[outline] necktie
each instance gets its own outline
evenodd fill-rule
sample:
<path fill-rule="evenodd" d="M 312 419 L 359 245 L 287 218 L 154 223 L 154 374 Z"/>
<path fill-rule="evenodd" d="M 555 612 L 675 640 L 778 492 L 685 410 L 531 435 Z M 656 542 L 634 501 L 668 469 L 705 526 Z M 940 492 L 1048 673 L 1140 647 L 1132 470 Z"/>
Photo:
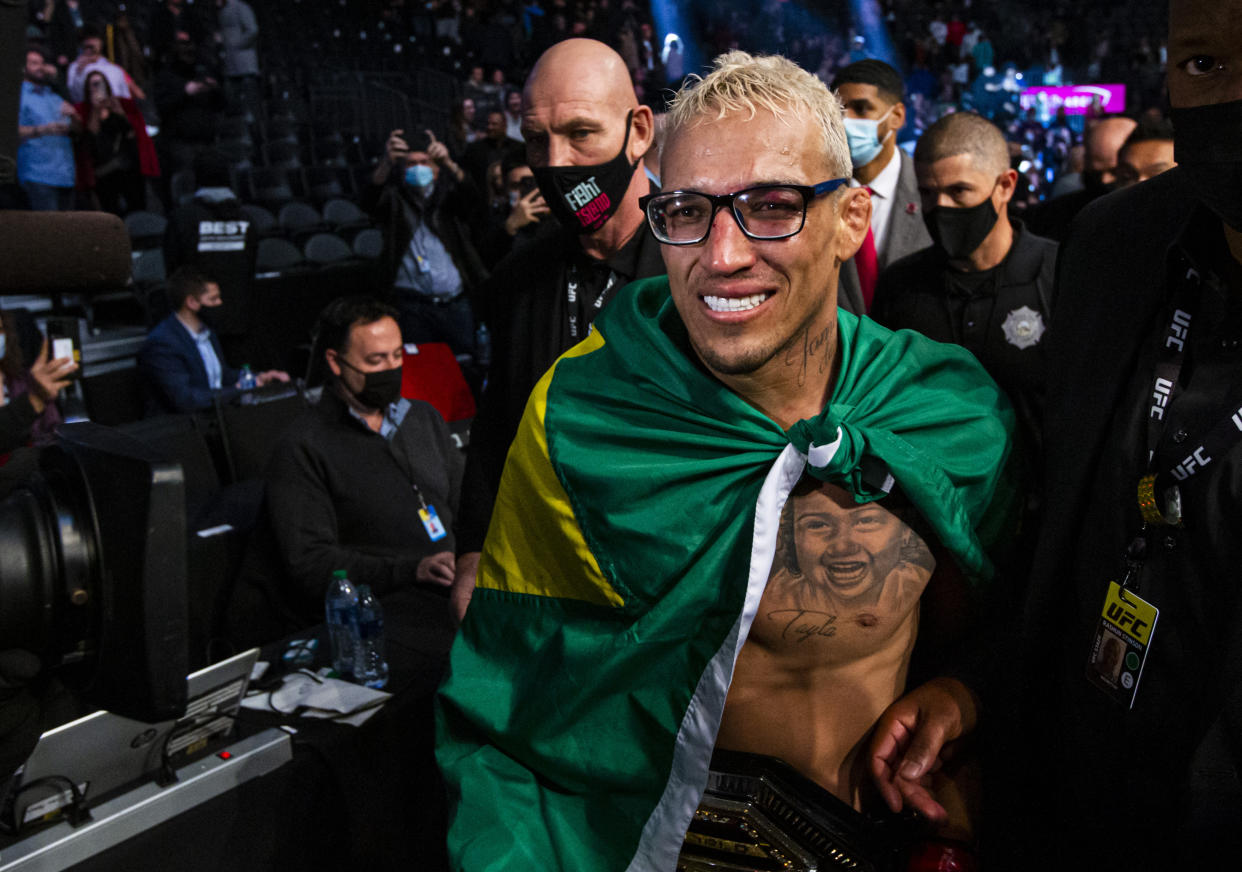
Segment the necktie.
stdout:
<path fill-rule="evenodd" d="M 873 232 L 869 223 L 865 238 L 854 259 L 860 283 L 864 307 L 864 312 L 869 312 L 871 307 L 878 273 L 878 264 Z M 874 193 L 871 188 L 867 187 L 868 193 Z"/>

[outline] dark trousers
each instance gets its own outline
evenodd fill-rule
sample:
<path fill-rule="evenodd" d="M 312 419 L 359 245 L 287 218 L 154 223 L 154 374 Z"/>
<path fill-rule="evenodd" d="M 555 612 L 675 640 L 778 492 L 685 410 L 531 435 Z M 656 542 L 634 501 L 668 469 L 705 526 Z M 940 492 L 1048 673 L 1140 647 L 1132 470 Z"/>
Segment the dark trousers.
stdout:
<path fill-rule="evenodd" d="M 74 188 L 70 187 L 63 188 L 36 182 L 27 181 L 20 183 L 26 192 L 30 202 L 32 211 L 68 211 L 73 209 Z"/>
<path fill-rule="evenodd" d="M 404 343 L 446 342 L 455 354 L 474 354 L 474 318 L 465 294 L 460 294 L 444 305 L 432 302 L 431 298 L 397 286 L 393 291 L 400 318 L 400 326 Z"/>

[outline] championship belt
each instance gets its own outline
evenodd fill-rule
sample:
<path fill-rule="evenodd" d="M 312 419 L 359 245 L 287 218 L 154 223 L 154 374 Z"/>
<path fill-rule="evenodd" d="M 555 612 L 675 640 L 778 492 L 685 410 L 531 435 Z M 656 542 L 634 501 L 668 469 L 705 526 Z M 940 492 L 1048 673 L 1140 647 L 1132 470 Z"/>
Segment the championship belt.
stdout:
<path fill-rule="evenodd" d="M 926 831 L 914 814 L 870 816 L 857 811 L 779 759 L 759 755 L 718 750 L 713 755 L 706 791 L 689 827 L 677 865 L 678 872 L 820 872 L 824 870 L 848 869 L 860 872 L 890 872 L 904 868 L 909 849 Z"/>

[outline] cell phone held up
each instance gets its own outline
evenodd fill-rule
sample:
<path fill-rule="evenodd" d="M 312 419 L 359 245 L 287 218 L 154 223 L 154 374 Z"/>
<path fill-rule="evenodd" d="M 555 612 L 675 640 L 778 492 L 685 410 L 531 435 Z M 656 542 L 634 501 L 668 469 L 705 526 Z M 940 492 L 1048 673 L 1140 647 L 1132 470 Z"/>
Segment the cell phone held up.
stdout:
<path fill-rule="evenodd" d="M 49 350 L 48 354 L 49 360 L 64 358 L 71 358 L 78 366 L 69 379 L 80 379 L 82 361 L 80 323 L 76 318 L 48 318 L 46 324 Z"/>

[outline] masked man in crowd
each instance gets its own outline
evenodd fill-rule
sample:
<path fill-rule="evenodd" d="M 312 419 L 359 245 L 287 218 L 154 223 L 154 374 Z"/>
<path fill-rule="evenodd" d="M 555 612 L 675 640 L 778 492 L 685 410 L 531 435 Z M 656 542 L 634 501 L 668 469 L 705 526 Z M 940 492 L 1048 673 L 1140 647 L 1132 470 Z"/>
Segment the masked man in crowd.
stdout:
<path fill-rule="evenodd" d="M 904 83 L 899 73 L 889 65 L 877 59 L 864 59 L 846 66 L 837 73 L 832 86 L 845 108 L 845 122 L 853 168 L 851 184 L 867 188 L 873 199 L 871 223 L 858 253 L 842 270 L 838 300 L 843 309 L 857 314 L 870 312 L 878 274 L 889 264 L 931 243 L 922 220 L 913 165 L 910 159 L 897 145 L 897 135 L 905 123 Z"/>
<path fill-rule="evenodd" d="M 474 574 L 504 462 L 532 387 L 558 356 L 589 333 L 593 319 L 628 281 L 664 273 L 658 245 L 646 231 L 638 200 L 651 189 L 642 162 L 655 134 L 651 109 L 638 105 L 623 59 L 606 45 L 586 38 L 559 42 L 542 55 L 529 76 L 524 92 L 523 131 L 529 164 L 548 207 L 561 228 L 520 249 L 498 264 L 480 296 L 480 319 L 491 325 L 494 353 L 487 390 L 474 423 L 464 489 L 471 495 L 460 530 L 458 578 L 453 595 L 458 613 L 463 612 L 473 586 Z"/>

